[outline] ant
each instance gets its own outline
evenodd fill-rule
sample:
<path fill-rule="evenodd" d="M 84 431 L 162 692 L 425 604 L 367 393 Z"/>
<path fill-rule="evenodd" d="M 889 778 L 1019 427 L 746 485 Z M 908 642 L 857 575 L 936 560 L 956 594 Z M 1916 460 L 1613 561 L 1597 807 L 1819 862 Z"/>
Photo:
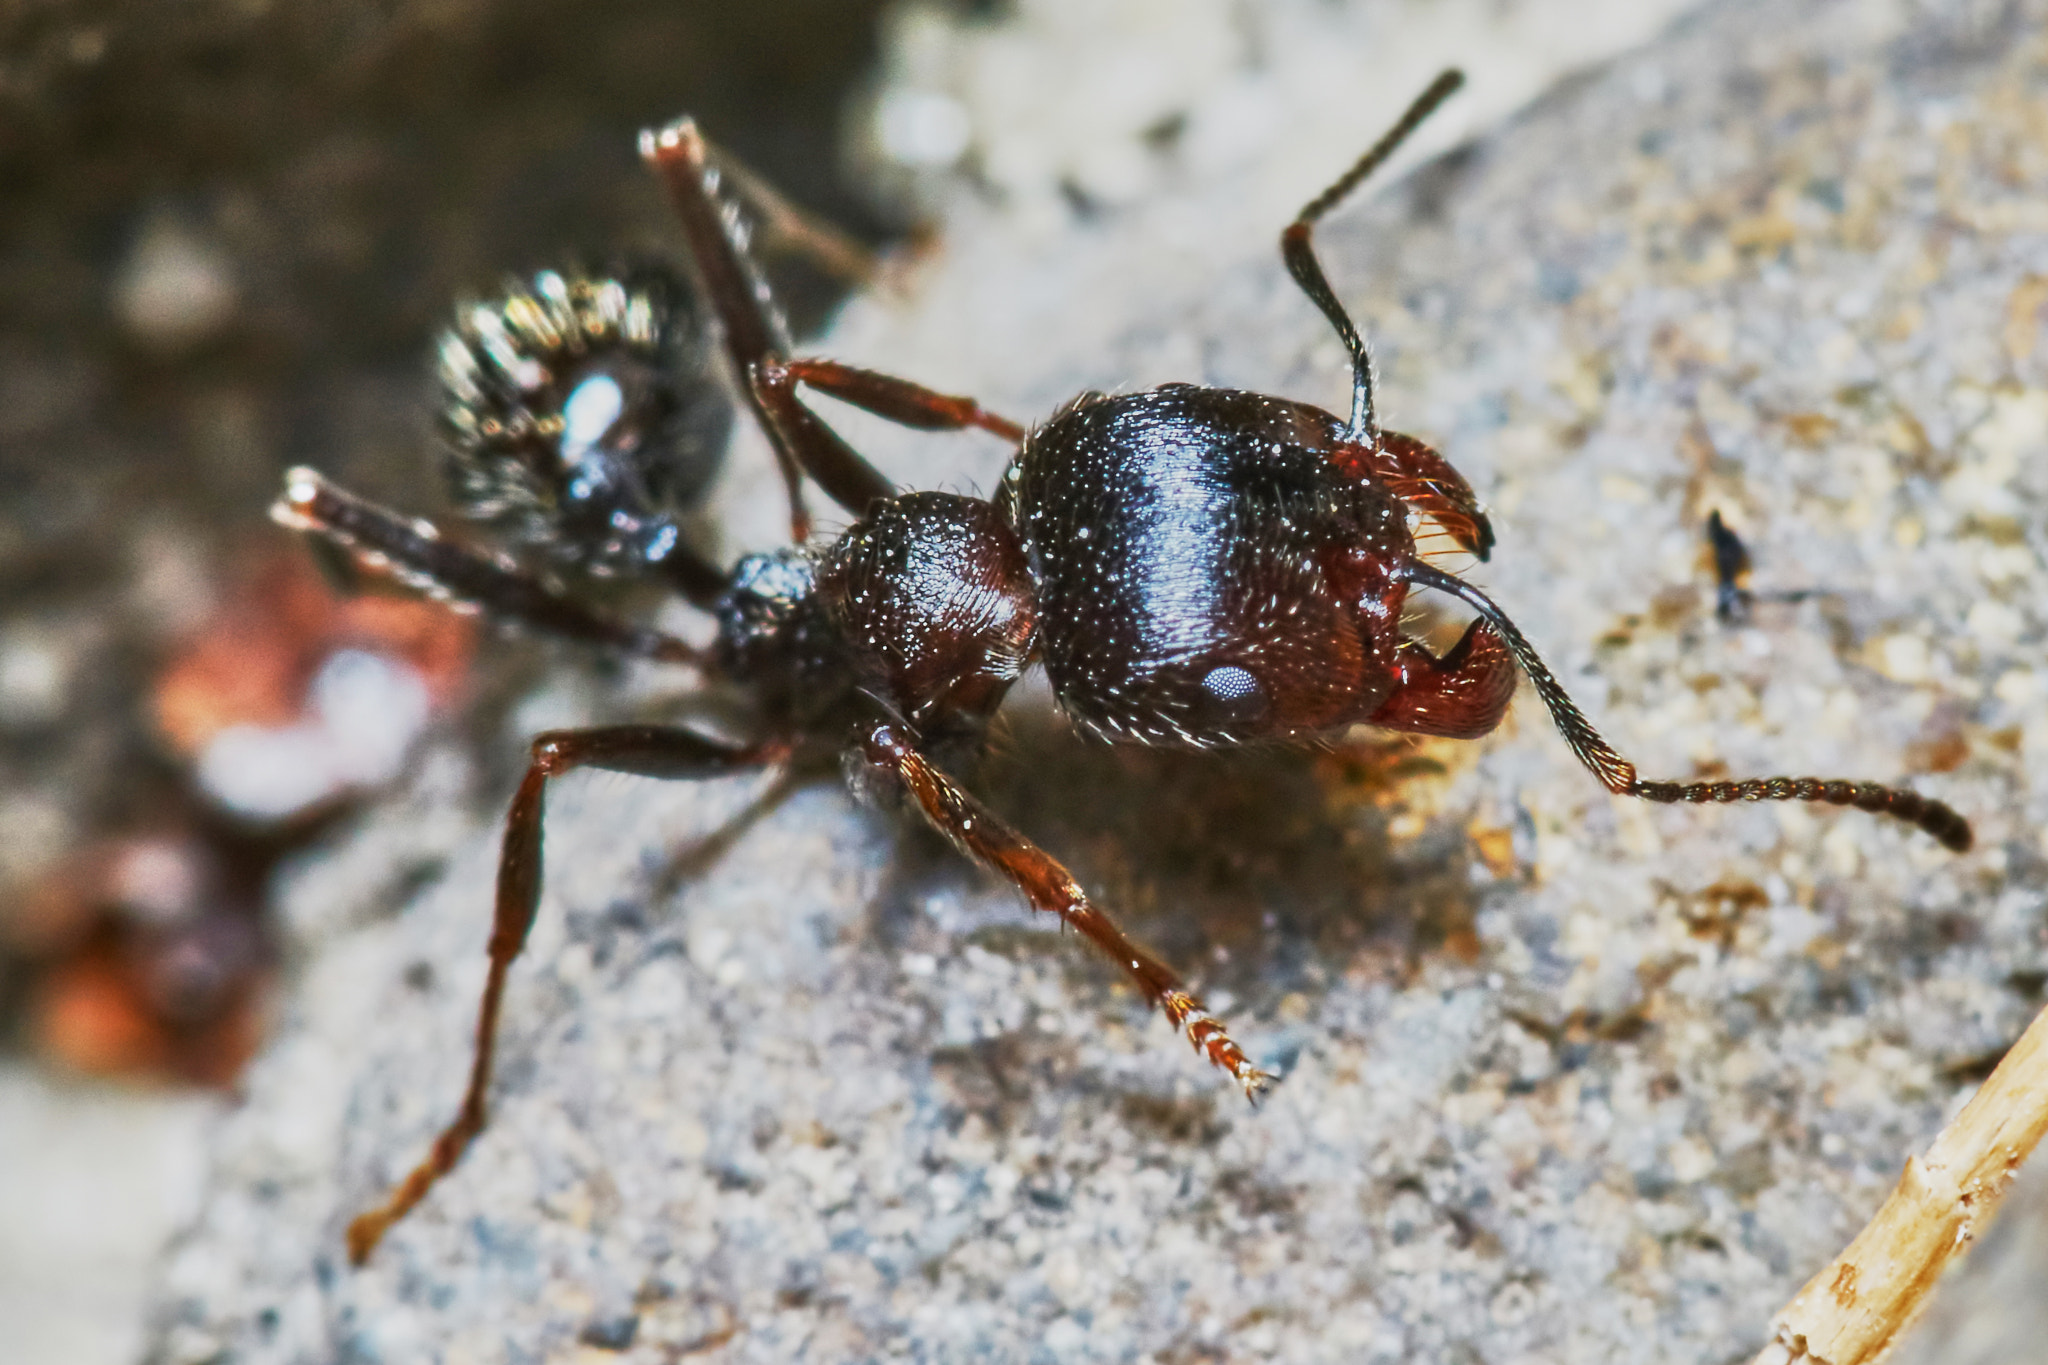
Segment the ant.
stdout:
<path fill-rule="evenodd" d="M 1971 844 L 1969 824 L 1950 807 L 1899 787 L 1792 776 L 1733 781 L 1649 781 L 1600 736 L 1505 613 L 1482 591 L 1420 559 L 1414 530 L 1424 516 L 1482 561 L 1494 537 L 1472 488 L 1435 449 L 1378 425 L 1370 351 L 1326 280 L 1312 246 L 1313 228 L 1463 82 L 1449 70 L 1281 233 L 1288 271 L 1338 332 L 1352 364 L 1349 417 L 1277 396 L 1176 383 L 1120 396 L 1084 392 L 1031 429 L 913 382 L 824 360 L 793 358 L 763 283 L 719 194 L 719 169 L 690 119 L 642 136 L 641 153 L 668 190 L 742 396 L 771 439 L 790 490 L 793 545 L 743 558 L 728 575 L 672 571 L 673 537 L 624 543 L 718 622 L 708 649 L 608 618 L 540 579 L 442 541 L 430 528 L 352 498 L 307 470 L 293 470 L 275 514 L 442 593 L 554 633 L 690 666 L 748 689 L 759 713 L 759 738 L 736 744 L 680 728 L 636 724 L 540 734 L 507 816 L 472 1069 L 458 1115 L 384 1204 L 355 1218 L 347 1237 L 355 1263 L 450 1170 L 483 1127 L 502 989 L 533 922 L 542 889 L 542 807 L 549 780 L 581 767 L 691 780 L 838 754 L 858 794 L 908 799 L 941 834 L 1103 950 L 1194 1046 L 1255 1099 L 1271 1081 L 1171 969 L 1131 941 L 1050 855 L 994 816 L 950 774 L 974 755 L 1001 700 L 1029 664 L 1043 664 L 1060 706 L 1083 729 L 1112 742 L 1204 748 L 1329 742 L 1353 725 L 1470 739 L 1496 729 L 1524 672 L 1575 755 L 1611 792 L 1658 802 L 1806 801 L 1858 807 L 1913 823 L 1958 852 Z M 993 498 L 896 489 L 799 399 L 805 386 L 915 429 L 989 431 L 1017 447 Z M 592 469 L 660 473 L 661 443 L 644 441 L 646 421 L 611 398 L 601 406 L 622 413 L 608 430 L 578 428 L 547 448 L 567 489 Z M 1404 601 L 1414 587 L 1449 593 L 1477 616 L 1441 657 L 1401 633 Z M 806 475 L 857 519 L 833 541 L 811 544 L 798 478 Z M 565 534 L 580 526 L 572 499 L 546 510 Z M 615 529 L 645 510 L 619 502 L 605 524 Z"/>
<path fill-rule="evenodd" d="M 1724 521 L 1719 510 L 1710 511 L 1705 531 L 1715 567 L 1716 589 L 1716 618 L 1725 625 L 1739 624 L 1747 621 L 1755 601 L 1755 594 L 1744 585 L 1752 566 L 1751 555 L 1742 540 Z"/>

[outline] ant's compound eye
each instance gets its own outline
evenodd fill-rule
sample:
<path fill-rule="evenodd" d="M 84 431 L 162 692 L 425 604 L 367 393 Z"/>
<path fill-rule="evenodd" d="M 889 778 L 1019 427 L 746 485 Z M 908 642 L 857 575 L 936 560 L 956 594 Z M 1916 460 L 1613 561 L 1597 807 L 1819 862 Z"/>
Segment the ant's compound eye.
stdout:
<path fill-rule="evenodd" d="M 1212 713 L 1217 719 L 1228 722 L 1254 721 L 1262 717 L 1268 708 L 1269 700 L 1263 686 L 1257 677 L 1247 669 L 1234 665 L 1225 665 L 1211 669 L 1202 679 L 1202 688 L 1209 701 Z"/>
<path fill-rule="evenodd" d="M 599 571 L 658 556 L 656 546 L 674 544 L 674 517 L 696 497 L 717 467 L 731 423 L 731 408 L 719 378 L 712 338 L 686 284 L 664 269 L 640 268 L 604 276 L 544 270 L 493 299 L 463 306 L 438 345 L 448 479 L 463 514 L 568 561 Z"/>

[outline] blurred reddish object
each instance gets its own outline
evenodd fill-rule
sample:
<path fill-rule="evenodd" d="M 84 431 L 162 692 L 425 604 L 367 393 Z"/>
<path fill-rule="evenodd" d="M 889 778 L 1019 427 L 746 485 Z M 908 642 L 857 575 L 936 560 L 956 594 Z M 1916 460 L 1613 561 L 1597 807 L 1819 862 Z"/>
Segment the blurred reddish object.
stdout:
<path fill-rule="evenodd" d="M 435 603 L 393 596 L 339 596 L 297 548 L 273 551 L 237 586 L 224 595 L 223 605 L 160 672 L 152 696 L 157 730 L 178 757 L 193 767 L 201 793 L 240 819 L 260 823 L 292 819 L 394 778 L 430 715 L 445 708 L 461 694 L 475 644 L 476 623 Z"/>
<path fill-rule="evenodd" d="M 278 858 L 309 841 L 356 797 L 395 777 L 430 717 L 461 698 L 475 641 L 475 624 L 435 603 L 379 594 L 344 598 L 295 547 L 267 551 L 159 671 L 150 694 L 156 733 L 178 765 L 177 780 L 147 801 L 146 832 L 110 837 L 74 855 L 38 881 L 0 924 L 0 952 L 28 963 L 28 1036 L 44 1057 L 85 1073 L 225 1087 L 232 1085 L 260 1042 L 273 958 L 264 903 L 265 883 Z"/>
<path fill-rule="evenodd" d="M 28 999 L 31 1037 L 39 1051 L 52 1060 L 90 1074 L 160 1079 L 219 1087 L 231 1085 L 261 1039 L 263 998 L 270 978 L 270 955 L 261 916 L 260 883 L 270 858 L 233 856 L 195 832 L 110 840 L 86 849 L 42 881 L 30 895 L 25 911 L 8 922 L 11 949 L 41 965 Z"/>

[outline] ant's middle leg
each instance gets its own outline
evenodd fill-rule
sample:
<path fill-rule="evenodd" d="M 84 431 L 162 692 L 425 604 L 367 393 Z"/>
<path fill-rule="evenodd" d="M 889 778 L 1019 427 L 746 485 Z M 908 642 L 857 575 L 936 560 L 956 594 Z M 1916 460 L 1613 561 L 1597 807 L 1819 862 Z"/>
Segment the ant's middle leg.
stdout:
<path fill-rule="evenodd" d="M 763 362 L 754 367 L 754 385 L 792 395 L 797 381 L 901 425 L 923 431 L 953 431 L 978 428 L 1016 444 L 1024 438 L 1023 425 L 985 410 L 972 398 L 942 394 L 908 380 L 830 360 L 798 358 L 779 363 Z"/>
<path fill-rule="evenodd" d="M 385 1232 L 422 1199 L 440 1177 L 449 1172 L 484 1126 L 499 1013 L 508 970 L 524 947 L 538 910 L 543 872 L 542 821 L 547 781 L 582 767 L 664 779 L 699 779 L 772 765 L 787 757 L 790 746 L 780 741 L 744 746 L 727 745 L 676 728 L 635 725 L 542 733 L 533 741 L 531 762 L 508 813 L 501 851 L 492 934 L 488 946 L 489 968 L 477 1018 L 472 1069 L 457 1116 L 438 1136 L 430 1151 L 379 1207 L 360 1214 L 348 1227 L 347 1242 L 352 1263 L 363 1265 Z"/>
<path fill-rule="evenodd" d="M 1219 1020 L 1207 1012 L 1176 973 L 1130 940 L 1108 916 L 1095 906 L 1064 867 L 1028 839 L 1009 828 L 928 759 L 899 725 L 883 723 L 871 729 L 860 750 L 869 764 L 896 777 L 917 802 L 930 824 L 957 846 L 1015 885 L 1036 909 L 1052 913 L 1096 944 L 1128 974 L 1148 1002 L 1162 1006 L 1170 1021 L 1214 1065 L 1230 1073 L 1254 1102 L 1273 1078 L 1253 1065 Z"/>
<path fill-rule="evenodd" d="M 856 515 L 896 492 L 894 486 L 799 399 L 795 384 L 802 382 L 896 422 L 922 430 L 985 429 L 1014 442 L 1023 436 L 1020 425 L 984 411 L 972 400 L 945 395 L 904 380 L 832 362 L 792 359 L 786 328 L 774 310 L 767 287 L 715 193 L 719 175 L 702 134 L 686 118 L 660 131 L 643 134 L 641 152 L 669 188 L 699 280 L 720 321 L 725 348 L 747 399 L 773 445 L 790 500 L 793 539 L 808 539 L 810 520 L 801 495 L 801 479 L 807 473 L 837 504 Z"/>
<path fill-rule="evenodd" d="M 985 430 L 1015 444 L 1023 441 L 1023 426 L 986 410 L 971 398 L 943 394 L 897 377 L 820 358 L 758 361 L 750 371 L 751 390 L 771 432 L 788 442 L 801 466 L 847 511 L 863 516 L 875 500 L 895 495 L 893 486 L 883 481 L 884 492 L 830 482 L 820 472 L 844 469 L 843 460 L 858 461 L 860 469 L 875 472 L 843 439 L 803 403 L 796 390 L 799 382 L 903 426 L 925 431 Z M 793 531 L 800 527 L 801 508 L 793 502 Z"/>

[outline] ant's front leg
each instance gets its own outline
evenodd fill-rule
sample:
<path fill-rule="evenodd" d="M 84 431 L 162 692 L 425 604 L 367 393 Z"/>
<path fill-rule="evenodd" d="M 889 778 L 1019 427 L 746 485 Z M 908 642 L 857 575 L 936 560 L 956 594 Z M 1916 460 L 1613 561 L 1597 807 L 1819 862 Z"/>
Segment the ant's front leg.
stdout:
<path fill-rule="evenodd" d="M 702 666 L 702 652 L 674 636 L 616 621 L 580 604 L 540 580 L 484 555 L 443 540 L 430 522 L 402 516 L 345 492 L 311 469 L 300 467 L 288 472 L 284 492 L 271 509 L 272 519 L 289 528 L 321 537 L 373 570 L 388 573 L 409 587 L 464 609 L 478 610 L 556 636 L 659 660 Z"/>
<path fill-rule="evenodd" d="M 512 802 L 503 836 L 492 933 L 488 945 L 489 969 L 478 1013 L 472 1069 L 457 1118 L 437 1137 L 427 1157 L 390 1193 L 384 1204 L 353 1219 L 346 1237 L 352 1263 L 362 1265 L 387 1230 L 421 1200 L 439 1178 L 451 1170 L 484 1125 L 500 1005 L 509 967 L 524 947 L 539 905 L 543 867 L 542 818 L 547 781 L 581 767 L 670 780 L 708 778 L 778 763 L 788 756 L 789 746 L 779 741 L 746 746 L 725 745 L 685 730 L 647 725 L 546 732 L 533 741 L 531 762 Z"/>
<path fill-rule="evenodd" d="M 895 487 L 798 398 L 795 384 L 800 381 L 896 422 L 922 430 L 985 429 L 1013 441 L 1021 439 L 1021 426 L 982 410 L 973 400 L 944 395 L 904 380 L 827 361 L 793 360 L 785 327 L 773 308 L 766 285 L 715 194 L 719 172 L 694 121 L 684 119 L 660 131 L 643 134 L 641 152 L 669 188 L 700 283 L 719 320 L 726 350 L 748 400 L 773 446 L 790 498 L 793 539 L 807 540 L 811 523 L 801 495 L 801 478 L 807 473 L 838 505 L 859 516 L 874 502 L 895 495 Z"/>
<path fill-rule="evenodd" d="M 915 799 L 931 825 L 954 844 L 1011 882 L 1028 898 L 1033 908 L 1054 914 L 1095 943 L 1129 975 L 1149 1003 L 1161 1005 L 1173 1026 L 1216 1066 L 1230 1073 L 1254 1102 L 1273 1078 L 1252 1065 L 1221 1022 L 1208 1013 L 1176 973 L 1135 944 L 1091 901 L 1063 866 L 1025 837 L 1006 826 L 919 751 L 903 727 L 886 723 L 875 726 L 864 739 L 861 752 L 870 764 L 895 776 Z"/>
<path fill-rule="evenodd" d="M 1406 640 L 1397 647 L 1395 663 L 1396 688 L 1367 723 L 1387 729 L 1459 739 L 1474 739 L 1490 733 L 1498 726 L 1512 698 L 1518 677 L 1515 660 L 1507 645 L 1487 622 L 1475 619 L 1450 652 L 1437 659 L 1419 642 Z"/>

